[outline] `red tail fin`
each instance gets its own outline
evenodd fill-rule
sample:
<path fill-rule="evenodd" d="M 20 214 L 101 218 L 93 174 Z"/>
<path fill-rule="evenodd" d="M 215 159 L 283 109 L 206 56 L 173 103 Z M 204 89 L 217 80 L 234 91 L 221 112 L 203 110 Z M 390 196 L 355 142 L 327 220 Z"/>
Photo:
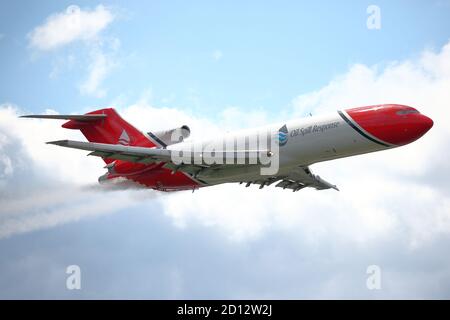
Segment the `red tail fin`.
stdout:
<path fill-rule="evenodd" d="M 89 115 L 103 114 L 107 117 L 88 121 L 81 121 L 73 119 L 63 124 L 62 127 L 70 129 L 79 129 L 87 139 L 88 141 L 92 142 L 112 144 L 118 144 L 134 146 L 149 147 L 155 147 L 156 145 L 145 135 L 123 119 L 113 108 L 107 108 L 94 111 L 87 113 Z"/>

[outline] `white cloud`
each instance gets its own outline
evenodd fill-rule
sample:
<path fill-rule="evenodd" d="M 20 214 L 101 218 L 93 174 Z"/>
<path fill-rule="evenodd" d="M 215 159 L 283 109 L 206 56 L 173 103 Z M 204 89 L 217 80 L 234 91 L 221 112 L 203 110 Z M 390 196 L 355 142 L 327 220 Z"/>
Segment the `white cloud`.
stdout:
<path fill-rule="evenodd" d="M 29 43 L 30 47 L 38 51 L 44 52 L 59 49 L 72 43 L 81 42 L 82 46 L 71 52 L 67 56 L 57 55 L 53 62 L 53 67 L 49 76 L 53 79 L 57 78 L 63 69 L 72 70 L 80 66 L 86 69 L 87 74 L 85 78 L 79 85 L 79 90 L 81 94 L 94 96 L 100 98 L 105 96 L 107 92 L 102 86 L 103 82 L 110 73 L 118 64 L 116 54 L 120 47 L 120 39 L 113 37 L 106 37 L 101 34 L 116 18 L 115 14 L 109 9 L 102 5 L 98 5 L 95 9 L 91 10 L 87 9 L 81 9 L 76 6 L 70 6 L 63 12 L 57 13 L 50 15 L 42 25 L 38 26 L 28 34 Z M 86 52 L 88 57 L 86 62 L 84 58 Z"/>
<path fill-rule="evenodd" d="M 130 193 L 97 187 L 96 178 L 105 172 L 100 159 L 91 159 L 70 150 L 57 150 L 48 146 L 44 142 L 64 137 L 70 137 L 74 139 L 83 139 L 79 132 L 61 128 L 61 121 L 49 121 L 20 119 L 18 108 L 11 105 L 0 105 L 0 200 L 2 204 L 0 208 L 0 239 L 17 234 L 48 228 L 90 217 L 117 212 L 125 208 L 130 208 L 136 201 L 137 197 L 145 196 L 145 200 L 153 194 L 147 190 L 145 195 L 134 189 Z M 55 114 L 54 110 L 46 110 L 45 114 Z"/>
<path fill-rule="evenodd" d="M 80 91 L 82 94 L 93 95 L 100 98 L 106 96 L 106 90 L 100 86 L 104 80 L 111 71 L 117 64 L 110 54 L 109 55 L 100 49 L 97 48 L 92 50 L 91 54 L 91 60 L 90 64 L 88 68 L 88 73 L 87 77 L 84 81 L 80 86 Z"/>
<path fill-rule="evenodd" d="M 77 185 L 92 182 L 92 177 L 101 175 L 103 171 L 99 165 L 98 159 L 84 158 L 80 163 L 79 153 L 70 152 L 73 150 L 64 150 L 64 152 L 59 152 L 50 146 L 45 144 L 45 142 L 65 137 L 73 139 L 81 139 L 85 138 L 77 130 L 66 130 L 61 127 L 61 121 L 26 120 L 18 118 L 19 114 L 18 107 L 6 104 L 0 106 L 0 132 L 5 138 L 2 145 L 3 149 L 9 146 L 10 150 L 21 150 L 23 156 L 30 160 L 33 165 L 29 168 L 50 174 L 52 171 L 55 178 L 60 181 L 68 180 Z M 18 165 L 15 160 L 10 157 L 12 163 L 16 166 Z M 47 110 L 46 114 L 54 114 L 53 110 Z M 2 154 L 9 157 L 11 151 Z"/>
<path fill-rule="evenodd" d="M 59 189 L 53 188 L 46 190 L 33 190 L 33 193 L 17 199 L 3 199 L 0 211 L 0 239 L 14 235 L 57 226 L 71 222 L 75 222 L 90 217 L 94 217 L 105 214 L 118 212 L 133 205 L 130 197 L 125 193 L 96 193 L 89 189 L 75 188 L 71 185 L 61 184 Z M 58 198 L 63 199 L 62 203 L 58 203 Z"/>
<path fill-rule="evenodd" d="M 28 35 L 30 46 L 43 51 L 52 50 L 66 45 L 79 40 L 90 41 L 96 38 L 100 32 L 106 28 L 114 19 L 113 13 L 102 5 L 98 5 L 94 10 L 85 10 L 81 9 L 77 6 L 70 6 L 63 12 L 57 13 L 49 16 L 43 24 L 38 26 L 32 31 Z"/>

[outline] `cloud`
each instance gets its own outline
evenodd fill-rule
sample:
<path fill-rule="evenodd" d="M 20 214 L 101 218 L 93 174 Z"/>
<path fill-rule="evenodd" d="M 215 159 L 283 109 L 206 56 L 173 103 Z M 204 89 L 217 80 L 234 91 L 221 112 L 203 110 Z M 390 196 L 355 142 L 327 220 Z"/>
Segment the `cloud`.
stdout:
<path fill-rule="evenodd" d="M 0 239 L 14 235 L 57 226 L 65 223 L 77 221 L 83 218 L 97 216 L 107 213 L 117 212 L 126 207 L 130 207 L 135 196 L 129 197 L 127 193 L 122 193 L 114 191 L 104 192 L 87 187 L 93 182 L 93 178 L 102 172 L 100 164 L 96 161 L 90 165 L 90 161 L 82 163 L 78 160 L 72 161 L 73 154 L 60 153 L 56 155 L 42 142 L 60 136 L 62 130 L 57 123 L 50 124 L 39 121 L 25 122 L 18 118 L 18 108 L 10 105 L 0 105 L 0 200 L 2 204 L 0 210 Z M 81 138 L 77 133 L 73 137 Z M 54 113 L 50 109 L 46 113 Z M 61 165 L 64 161 L 66 169 Z"/>
<path fill-rule="evenodd" d="M 120 40 L 115 37 L 105 37 L 102 33 L 116 18 L 115 14 L 109 9 L 102 5 L 98 5 L 95 9 L 91 10 L 87 9 L 82 9 L 77 6 L 70 6 L 63 12 L 53 14 L 49 16 L 43 24 L 36 27 L 28 34 L 29 46 L 37 52 L 42 52 L 55 51 L 71 44 L 81 42 L 82 46 L 71 52 L 66 56 L 57 55 L 53 62 L 53 67 L 50 73 L 50 78 L 55 79 L 62 71 L 62 69 L 73 70 L 76 64 L 83 64 L 82 68 L 86 69 L 87 75 L 79 85 L 79 90 L 81 94 L 101 98 L 105 96 L 107 92 L 101 85 L 106 78 L 110 73 L 118 64 L 117 57 L 117 53 L 120 47 Z M 86 50 L 87 52 L 87 62 L 81 58 Z"/>
<path fill-rule="evenodd" d="M 81 9 L 77 6 L 72 5 L 67 8 L 66 11 L 54 14 L 48 17 L 45 22 L 32 30 L 28 35 L 30 47 L 45 51 L 56 49 L 77 41 L 90 41 L 96 38 L 102 30 L 104 30 L 115 18 L 113 13 L 108 9 L 102 5 L 98 5 L 94 10 L 85 10 Z"/>
<path fill-rule="evenodd" d="M 108 54 L 104 52 L 101 48 L 93 48 L 90 53 L 91 59 L 88 69 L 88 73 L 87 77 L 80 86 L 80 91 L 82 94 L 93 95 L 99 98 L 106 96 L 106 90 L 101 87 L 101 84 L 110 72 L 116 67 L 117 63 L 113 56 L 120 44 L 119 40 L 115 39 L 114 43 L 114 47 L 112 51 Z"/>
<path fill-rule="evenodd" d="M 69 184 L 60 184 L 47 189 L 35 190 L 30 194 L 14 199 L 2 199 L 2 207 L 0 211 L 0 239 L 9 237 L 15 235 L 43 229 L 47 229 L 71 222 L 75 222 L 90 217 L 94 217 L 109 213 L 119 212 L 125 208 L 129 208 L 133 206 L 129 197 L 124 193 L 106 194 L 108 193 L 96 193 L 87 188 L 76 188 Z M 57 199 L 64 199 L 61 203 Z"/>

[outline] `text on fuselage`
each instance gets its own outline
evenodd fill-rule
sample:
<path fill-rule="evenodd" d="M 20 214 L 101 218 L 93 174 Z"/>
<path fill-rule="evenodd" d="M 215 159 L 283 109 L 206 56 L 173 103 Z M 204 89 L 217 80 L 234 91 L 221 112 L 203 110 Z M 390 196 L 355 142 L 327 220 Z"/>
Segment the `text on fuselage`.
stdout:
<path fill-rule="evenodd" d="M 290 136 L 293 137 L 300 136 L 298 135 L 304 136 L 313 133 L 323 132 L 332 129 L 336 128 L 339 126 L 339 122 L 331 122 L 333 123 L 329 123 L 321 125 L 311 125 L 307 127 L 300 128 L 294 129 L 290 132 Z"/>

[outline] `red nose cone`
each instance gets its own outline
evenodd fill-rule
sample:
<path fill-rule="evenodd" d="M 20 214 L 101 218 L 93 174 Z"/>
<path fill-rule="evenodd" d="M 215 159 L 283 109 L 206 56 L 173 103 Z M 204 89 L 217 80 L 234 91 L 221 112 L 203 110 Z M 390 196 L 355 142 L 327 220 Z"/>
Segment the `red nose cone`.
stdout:
<path fill-rule="evenodd" d="M 408 116 L 407 120 L 401 121 L 397 128 L 397 132 L 393 134 L 398 138 L 397 144 L 401 145 L 410 143 L 417 140 L 422 136 L 429 130 L 430 130 L 433 125 L 433 120 L 422 114 L 418 113 L 419 114 L 412 114 Z"/>
<path fill-rule="evenodd" d="M 418 139 L 426 133 L 433 125 L 433 121 L 428 117 L 411 107 L 402 105 L 379 105 L 356 108 L 346 110 L 349 116 L 367 133 L 379 141 L 391 145 L 404 145 L 412 142 Z"/>
<path fill-rule="evenodd" d="M 397 143 L 401 145 L 410 143 L 418 139 L 424 135 L 433 125 L 433 121 L 428 117 L 424 115 L 420 114 L 414 114 L 409 116 L 407 122 L 403 123 L 398 126 L 398 131 L 397 136 L 402 138 Z"/>
<path fill-rule="evenodd" d="M 422 128 L 423 132 L 422 135 L 426 133 L 428 131 L 433 127 L 434 123 L 432 119 L 424 115 L 422 115 Z"/>

